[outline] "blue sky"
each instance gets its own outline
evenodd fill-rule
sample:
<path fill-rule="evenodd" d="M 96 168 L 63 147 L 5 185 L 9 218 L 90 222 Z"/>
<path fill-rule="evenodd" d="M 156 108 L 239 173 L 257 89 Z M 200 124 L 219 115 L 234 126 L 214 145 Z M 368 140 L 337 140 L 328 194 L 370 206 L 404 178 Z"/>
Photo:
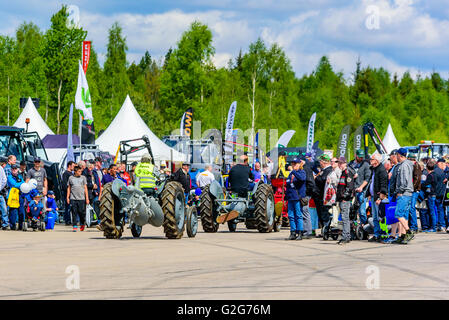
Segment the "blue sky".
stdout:
<path fill-rule="evenodd" d="M 50 1 L 17 0 L 7 2 L 2 0 L 2 9 L 0 13 L 0 33 L 12 35 L 22 21 L 32 21 L 44 30 L 49 27 L 51 15 L 64 4 L 78 6 L 81 26 L 88 31 L 88 38 L 93 42 L 102 62 L 106 51 L 107 31 L 115 20 L 122 25 L 128 44 L 128 61 L 138 61 L 146 49 L 154 58 L 162 59 L 169 47 L 175 47 L 176 43 L 192 21 L 198 20 L 209 25 L 214 35 L 214 44 L 216 51 L 214 62 L 217 66 L 224 66 L 230 58 L 234 58 L 241 48 L 244 52 L 250 43 L 260 37 L 269 44 L 276 42 L 283 47 L 290 59 L 297 76 L 312 72 L 321 56 L 327 55 L 336 71 L 342 71 L 349 80 L 354 69 L 356 60 L 360 56 L 363 65 L 382 66 L 391 72 L 401 74 L 408 70 L 414 75 L 426 75 L 435 70 L 440 72 L 445 78 L 449 78 L 449 0 L 295 0 L 252 0 L 246 1 L 230 0 L 210 1 L 206 0 L 146 1 L 90 0 Z"/>

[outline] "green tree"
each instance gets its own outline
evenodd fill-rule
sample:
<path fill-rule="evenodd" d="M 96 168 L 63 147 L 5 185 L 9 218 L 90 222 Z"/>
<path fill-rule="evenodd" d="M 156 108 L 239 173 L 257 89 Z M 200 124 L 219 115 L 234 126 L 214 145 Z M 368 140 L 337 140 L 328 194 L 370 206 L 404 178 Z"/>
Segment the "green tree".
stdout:
<path fill-rule="evenodd" d="M 86 39 L 87 32 L 80 28 L 73 27 L 69 28 L 67 25 L 68 14 L 66 5 L 61 7 L 63 8 L 51 17 L 51 27 L 46 32 L 44 37 L 45 41 L 43 51 L 45 70 L 50 97 L 49 104 L 49 109 L 57 109 L 56 124 L 56 131 L 58 135 L 61 130 L 61 123 L 68 115 L 70 105 L 74 100 L 78 70 L 78 61 L 82 60 L 80 54 L 82 46 L 82 42 Z"/>
<path fill-rule="evenodd" d="M 205 25 L 195 20 L 190 26 L 189 30 L 185 32 L 168 59 L 162 73 L 160 83 L 160 103 L 162 113 L 170 128 L 174 128 L 184 112 L 189 107 L 197 107 L 203 105 L 205 97 L 209 96 L 211 87 L 210 77 L 208 77 L 209 72 L 213 67 L 211 58 L 215 51 L 212 45 L 212 34 L 209 28 Z"/>

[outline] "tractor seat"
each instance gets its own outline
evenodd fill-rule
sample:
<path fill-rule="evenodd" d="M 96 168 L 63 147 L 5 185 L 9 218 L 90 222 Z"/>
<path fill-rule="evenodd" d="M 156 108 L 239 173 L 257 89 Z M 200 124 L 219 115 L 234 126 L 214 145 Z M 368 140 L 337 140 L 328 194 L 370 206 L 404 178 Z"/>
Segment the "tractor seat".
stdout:
<path fill-rule="evenodd" d="M 155 188 L 143 188 L 142 190 L 146 195 L 151 196 L 155 196 L 156 194 L 156 192 Z"/>

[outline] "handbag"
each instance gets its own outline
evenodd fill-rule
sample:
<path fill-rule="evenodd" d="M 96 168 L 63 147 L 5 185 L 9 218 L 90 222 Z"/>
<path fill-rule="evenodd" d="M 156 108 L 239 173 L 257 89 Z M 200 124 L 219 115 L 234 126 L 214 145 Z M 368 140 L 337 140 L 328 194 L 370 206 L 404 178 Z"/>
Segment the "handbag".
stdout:
<path fill-rule="evenodd" d="M 18 188 L 11 188 L 10 192 L 8 197 L 7 204 L 10 208 L 19 208 L 20 206 L 20 193 Z"/>

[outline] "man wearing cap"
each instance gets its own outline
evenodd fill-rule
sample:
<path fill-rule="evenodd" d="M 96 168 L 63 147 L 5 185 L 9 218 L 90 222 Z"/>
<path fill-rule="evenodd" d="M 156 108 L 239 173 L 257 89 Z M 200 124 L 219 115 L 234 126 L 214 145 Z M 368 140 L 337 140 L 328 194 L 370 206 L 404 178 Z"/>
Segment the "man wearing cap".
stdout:
<path fill-rule="evenodd" d="M 371 242 L 381 242 L 381 230 L 379 221 L 379 208 L 382 200 L 387 199 L 387 194 L 388 176 L 385 167 L 381 164 L 382 160 L 382 156 L 379 154 L 375 154 L 370 158 L 372 174 L 370 180 L 369 187 L 367 188 L 366 197 L 370 197 L 371 201 L 372 214 L 374 227 L 374 236 L 367 241 Z"/>
<path fill-rule="evenodd" d="M 360 222 L 363 225 L 367 223 L 366 208 L 366 201 L 365 194 L 367 185 L 371 175 L 370 165 L 365 159 L 365 154 L 364 150 L 360 149 L 356 151 L 355 161 L 353 161 L 351 166 L 357 174 L 354 175 L 355 183 L 354 183 L 357 200 L 360 206 L 358 212 L 359 210 L 359 214 Z"/>
<path fill-rule="evenodd" d="M 434 173 L 436 180 L 436 188 L 435 192 L 436 198 L 435 203 L 437 211 L 437 232 L 446 232 L 446 222 L 445 211 L 443 206 L 443 202 L 446 189 L 446 183 L 445 185 L 446 176 L 444 172 L 446 165 L 445 159 L 439 158 L 437 162 L 437 167 L 435 168 Z"/>
<path fill-rule="evenodd" d="M 302 212 L 304 228 L 303 239 L 309 239 L 312 235 L 312 222 L 309 209 L 309 200 L 314 197 L 318 194 L 312 169 L 312 163 L 307 161 L 304 155 L 300 160 L 304 161 L 303 169 L 306 175 L 306 198 L 307 205 L 302 207 Z"/>
<path fill-rule="evenodd" d="M 399 162 L 398 166 L 396 179 L 394 187 L 397 203 L 395 212 L 395 216 L 399 221 L 399 236 L 397 240 L 393 241 L 395 243 L 406 244 L 415 237 L 414 236 L 409 227 L 407 221 L 410 209 L 411 200 L 414 189 L 413 184 L 413 165 L 410 161 L 406 159 L 407 149 L 401 147 L 397 152 L 397 157 Z"/>
<path fill-rule="evenodd" d="M 409 219 L 409 226 L 412 232 L 417 233 L 418 229 L 416 209 L 416 204 L 421 188 L 421 180 L 422 172 L 421 168 L 419 164 L 416 160 L 416 154 L 408 154 L 408 158 L 413 164 L 413 181 L 414 191 L 412 197 L 410 208 Z"/>
<path fill-rule="evenodd" d="M 336 200 L 339 204 L 342 220 L 343 225 L 342 238 L 337 244 L 342 245 L 350 242 L 351 238 L 350 229 L 350 223 L 349 216 L 351 203 L 354 196 L 354 173 L 352 169 L 347 167 L 346 157 L 340 157 L 338 160 L 338 165 L 341 172 L 338 183 L 336 194 Z"/>
<path fill-rule="evenodd" d="M 177 170 L 174 174 L 174 181 L 178 181 L 183 186 L 184 192 L 187 198 L 191 188 L 191 179 L 189 174 L 190 164 L 186 162 L 184 162 L 181 168 Z"/>
<path fill-rule="evenodd" d="M 38 156 L 34 160 L 34 168 L 32 168 L 27 172 L 26 181 L 28 183 L 30 179 L 35 179 L 37 182 L 37 186 L 36 188 L 42 196 L 41 200 L 43 203 L 45 209 L 46 203 L 46 197 L 48 189 L 47 174 L 45 168 L 41 167 L 41 160 Z"/>
<path fill-rule="evenodd" d="M 318 159 L 320 164 L 321 170 L 315 178 L 315 182 L 318 192 L 318 197 L 315 197 L 314 200 L 319 218 L 322 225 L 322 227 L 326 226 L 330 218 L 329 213 L 329 207 L 323 205 L 324 197 L 324 191 L 328 176 L 332 172 L 332 168 L 330 162 L 330 157 L 326 154 L 322 154 Z"/>
<path fill-rule="evenodd" d="M 297 158 L 295 158 L 291 161 L 292 169 L 286 181 L 286 193 L 285 195 L 288 202 L 288 215 L 290 226 L 290 236 L 287 240 L 302 240 L 303 225 L 302 208 L 301 204 L 300 199 L 305 198 L 306 194 L 306 183 L 305 185 L 306 178 L 306 174 L 302 168 L 305 163 Z"/>

